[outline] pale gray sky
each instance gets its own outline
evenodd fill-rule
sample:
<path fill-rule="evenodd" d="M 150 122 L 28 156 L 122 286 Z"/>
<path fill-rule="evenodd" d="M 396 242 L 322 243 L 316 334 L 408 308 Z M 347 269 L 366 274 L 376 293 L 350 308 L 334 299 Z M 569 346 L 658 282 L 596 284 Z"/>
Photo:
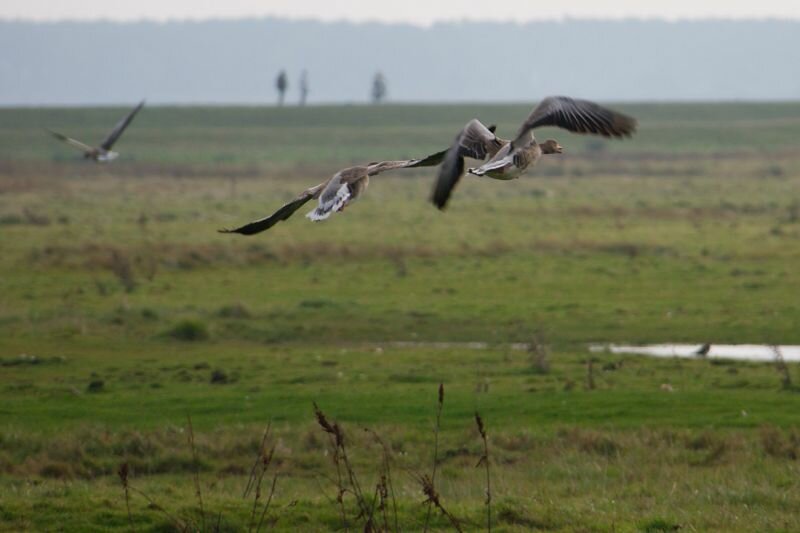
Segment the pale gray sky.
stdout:
<path fill-rule="evenodd" d="M 569 1 L 509 0 L 490 2 L 483 0 L 405 0 L 401 1 L 355 0 L 148 0 L 125 1 L 93 0 L 1 0 L 0 5 L 0 19 L 21 19 L 47 21 L 66 19 L 77 20 L 127 20 L 146 19 L 153 20 L 261 17 L 272 16 L 334 20 L 400 22 L 427 25 L 439 21 L 465 20 L 524 21 L 570 17 L 579 18 L 656 18 L 679 19 L 714 18 L 765 18 L 800 19 L 800 0 L 680 0 L 662 1 L 640 0 L 573 0 Z"/>

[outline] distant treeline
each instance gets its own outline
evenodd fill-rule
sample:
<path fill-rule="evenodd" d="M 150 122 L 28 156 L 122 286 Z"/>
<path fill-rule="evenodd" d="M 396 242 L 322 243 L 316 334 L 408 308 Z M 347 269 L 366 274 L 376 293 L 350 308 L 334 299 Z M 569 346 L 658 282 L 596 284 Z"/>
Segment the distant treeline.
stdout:
<path fill-rule="evenodd" d="M 700 21 L 694 22 L 574 20 L 523 24 L 477 23 L 448 23 L 426 28 L 402 25 L 335 23 L 273 19 L 160 23 L 64 22 L 60 23 L 0 22 L 0 105 L 77 104 L 128 104 L 146 96 L 150 103 L 277 103 L 276 78 L 284 68 L 295 92 L 299 91 L 301 76 L 306 76 L 308 103 L 371 101 L 375 72 L 382 72 L 391 87 L 390 101 L 531 101 L 547 94 L 562 93 L 602 100 L 792 100 L 800 97 L 800 21 Z M 299 102 L 300 92 L 290 98 Z"/>

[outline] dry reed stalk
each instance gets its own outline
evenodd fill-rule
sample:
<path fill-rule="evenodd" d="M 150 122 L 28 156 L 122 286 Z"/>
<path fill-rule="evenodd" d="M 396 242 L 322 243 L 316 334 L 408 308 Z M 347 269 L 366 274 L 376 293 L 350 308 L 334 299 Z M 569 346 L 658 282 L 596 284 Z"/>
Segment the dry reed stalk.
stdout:
<path fill-rule="evenodd" d="M 350 491 L 355 496 L 359 511 L 359 518 L 364 517 L 368 520 L 364 527 L 365 531 L 371 531 L 374 527 L 373 523 L 374 499 L 372 504 L 368 503 L 360 484 L 354 468 L 347 454 L 347 447 L 345 444 L 344 432 L 337 422 L 330 423 L 325 415 L 320 409 L 315 402 L 314 405 L 314 412 L 317 418 L 317 422 L 324 431 L 332 436 L 332 441 L 335 446 L 334 460 L 337 466 L 337 474 L 339 477 L 339 489 L 340 499 L 342 499 L 346 491 L 342 481 L 341 470 L 339 467 L 339 461 L 344 466 L 344 470 L 347 474 L 347 478 L 350 484 Z M 342 511 L 344 514 L 344 505 L 342 502 Z"/>
<path fill-rule="evenodd" d="M 171 521 L 172 521 L 177 531 L 181 531 L 181 532 L 190 530 L 189 525 L 184 523 L 180 520 L 172 515 L 165 509 L 158 504 L 144 492 L 131 485 L 130 490 L 138 494 L 147 500 L 151 508 L 155 509 L 161 512 Z"/>
<path fill-rule="evenodd" d="M 443 407 L 444 395 L 444 390 L 443 383 L 440 383 L 438 390 L 438 399 L 436 420 L 434 438 L 434 450 L 432 474 L 429 479 L 431 488 L 433 491 L 438 464 L 438 444 L 440 427 L 441 415 Z M 425 501 L 428 505 L 424 527 L 424 531 L 427 532 L 432 509 L 431 505 L 435 502 L 430 497 Z M 425 486 L 423 482 L 423 490 Z"/>
<path fill-rule="evenodd" d="M 130 509 L 128 476 L 129 474 L 129 466 L 127 462 L 121 465 L 118 470 L 118 475 L 122 484 L 124 491 L 126 508 L 127 512 L 128 520 L 132 531 L 136 531 L 135 530 Z"/>
<path fill-rule="evenodd" d="M 422 485 L 422 489 L 427 498 L 425 503 L 429 504 L 429 509 L 436 507 L 443 515 L 449 519 L 454 529 L 460 533 L 462 532 L 460 524 L 456 518 L 451 513 L 445 509 L 440 500 L 440 496 L 436 491 L 432 479 L 426 475 L 423 475 L 418 478 L 418 482 Z M 426 520 L 426 529 L 427 527 L 427 518 Z"/>
<path fill-rule="evenodd" d="M 380 445 L 382 449 L 383 465 L 383 473 L 382 480 L 384 489 L 388 489 L 388 494 L 381 493 L 381 499 L 388 497 L 391 497 L 394 522 L 394 531 L 400 532 L 396 498 L 391 475 L 391 457 L 389 448 L 383 439 L 373 430 L 367 429 L 373 436 Z M 388 524 L 384 515 L 385 529 L 389 532 Z"/>
<path fill-rule="evenodd" d="M 484 424 L 480 415 L 476 410 L 475 418 L 479 433 L 482 439 L 484 448 L 484 452 L 477 464 L 476 467 L 480 467 L 483 463 L 486 473 L 486 495 L 487 517 L 487 529 L 489 533 L 491 533 L 492 526 L 491 513 L 491 503 L 492 499 L 491 494 L 490 471 L 489 460 L 488 439 Z"/>
<path fill-rule="evenodd" d="M 336 467 L 337 477 L 336 481 L 337 489 L 337 496 L 336 500 L 339 504 L 342 521 L 345 531 L 349 531 L 343 499 L 346 492 L 343 479 L 340 452 L 340 444 L 343 444 L 344 439 L 340 427 L 336 424 L 331 424 L 315 402 L 313 402 L 315 416 L 319 425 L 329 436 L 333 450 L 333 461 Z"/>
<path fill-rule="evenodd" d="M 386 475 L 382 474 L 376 487 L 376 492 L 379 498 L 379 502 L 378 509 L 383 519 L 383 531 L 390 531 L 387 509 L 387 502 L 389 494 Z"/>
<path fill-rule="evenodd" d="M 256 531 L 258 532 L 260 531 L 265 517 L 269 509 L 271 502 L 273 498 L 278 477 L 278 473 L 276 472 L 273 478 L 269 495 L 264 508 L 261 515 Z"/>
<path fill-rule="evenodd" d="M 372 525 L 374 506 L 374 499 L 372 505 L 368 504 L 356 476 L 355 471 L 350 462 L 345 447 L 343 434 L 342 433 L 341 446 L 342 459 L 350 482 L 351 491 L 355 496 L 359 507 L 360 513 L 359 517 L 367 517 L 367 522 L 365 526 L 365 531 L 372 531 L 373 523 Z"/>
<path fill-rule="evenodd" d="M 132 517 L 130 513 L 129 500 L 129 492 L 134 492 L 140 495 L 147 500 L 151 507 L 162 512 L 173 524 L 178 531 L 184 531 L 188 529 L 187 525 L 183 523 L 178 519 L 170 514 L 145 493 L 130 484 L 129 475 L 129 467 L 127 463 L 123 463 L 119 468 L 117 472 L 123 486 L 125 492 L 126 502 L 126 506 L 131 527 L 133 529 Z"/>
<path fill-rule="evenodd" d="M 789 368 L 784 359 L 781 350 L 777 345 L 773 345 L 772 347 L 775 357 L 776 368 L 781 375 L 781 384 L 783 389 L 788 390 L 792 388 L 792 382 Z"/>
<path fill-rule="evenodd" d="M 261 488 L 262 482 L 268 468 L 272 461 L 274 455 L 275 447 L 273 446 L 269 453 L 263 453 L 261 457 L 261 464 L 260 469 L 257 475 L 257 481 L 254 481 L 255 493 L 248 530 L 251 532 L 255 522 L 255 515 L 261 495 Z"/>
<path fill-rule="evenodd" d="M 198 500 L 201 514 L 202 531 L 206 531 L 205 520 L 205 514 L 200 481 L 199 476 L 199 464 L 195 445 L 193 427 L 190 415 L 187 414 L 188 428 L 189 429 L 187 437 L 192 453 L 193 467 L 193 474 L 196 496 Z"/>
<path fill-rule="evenodd" d="M 266 444 L 271 428 L 271 420 L 265 430 L 257 455 L 250 472 L 247 485 L 243 494 L 243 498 L 247 498 L 254 482 L 256 478 L 256 474 L 259 464 L 261 463 L 266 451 Z"/>

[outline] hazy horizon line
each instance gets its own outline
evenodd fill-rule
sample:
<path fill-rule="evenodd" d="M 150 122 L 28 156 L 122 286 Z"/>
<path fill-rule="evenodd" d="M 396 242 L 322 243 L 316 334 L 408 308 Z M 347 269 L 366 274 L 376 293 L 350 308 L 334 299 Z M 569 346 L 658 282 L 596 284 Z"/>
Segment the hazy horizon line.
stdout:
<path fill-rule="evenodd" d="M 630 22 L 640 22 L 647 23 L 658 22 L 674 24 L 687 23 L 718 23 L 722 22 L 733 23 L 758 23 L 777 22 L 796 23 L 800 22 L 800 17 L 770 16 L 700 16 L 696 17 L 686 16 L 673 17 L 653 16 L 632 16 L 584 17 L 568 16 L 533 18 L 521 20 L 513 18 L 505 19 L 482 19 L 465 17 L 436 20 L 426 23 L 403 20 L 394 22 L 373 18 L 347 18 L 335 17 L 331 18 L 319 17 L 268 15 L 236 16 L 221 16 L 210 17 L 144 17 L 121 19 L 106 17 L 87 17 L 50 19 L 33 17 L 8 17 L 0 16 L 0 23 L 16 23 L 50 25 L 68 23 L 140 24 L 144 23 L 163 24 L 173 24 L 221 22 L 274 21 L 301 23 L 400 26 L 429 29 L 439 25 L 487 24 L 525 26 L 529 24 L 583 22 L 588 23 L 607 22 L 611 23 Z"/>
<path fill-rule="evenodd" d="M 379 104 L 374 104 L 367 100 L 344 102 L 339 101 L 311 102 L 303 106 L 295 104 L 286 104 L 281 106 L 268 102 L 178 102 L 148 102 L 146 107 L 218 108 L 251 108 L 296 109 L 322 107 L 368 107 L 415 106 L 445 106 L 494 105 L 509 106 L 528 105 L 538 102 L 545 95 L 529 100 L 475 100 L 453 101 L 420 100 L 390 101 Z M 705 99 L 632 99 L 623 100 L 597 99 L 598 102 L 617 105 L 684 105 L 769 104 L 793 104 L 800 103 L 800 99 L 768 99 L 732 98 L 715 100 Z M 0 109 L 72 109 L 125 107 L 137 102 L 127 101 L 94 103 L 54 104 L 50 103 L 34 104 L 0 104 Z"/>

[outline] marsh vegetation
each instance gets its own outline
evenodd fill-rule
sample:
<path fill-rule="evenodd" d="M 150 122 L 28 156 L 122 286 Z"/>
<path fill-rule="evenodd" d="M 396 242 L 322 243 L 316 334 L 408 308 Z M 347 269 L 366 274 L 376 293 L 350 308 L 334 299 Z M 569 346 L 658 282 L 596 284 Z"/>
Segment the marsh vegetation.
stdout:
<path fill-rule="evenodd" d="M 56 520 L 67 530 L 131 529 L 118 471 L 126 463 L 128 485 L 147 495 L 129 493 L 130 516 L 137 532 L 200 523 L 199 484 L 207 529 L 242 530 L 253 524 L 254 492 L 243 498 L 268 423 L 270 462 L 261 486 L 260 511 L 272 495 L 261 529 L 342 529 L 329 435 L 315 421 L 313 402 L 345 432 L 348 458 L 370 503 L 389 456 L 400 529 L 422 529 L 428 512 L 421 477 L 430 476 L 439 383 L 447 390 L 440 422 L 435 489 L 443 507 L 467 530 L 486 527 L 486 450 L 474 417 L 477 409 L 485 423 L 491 470 L 492 520 L 497 530 L 798 530 L 799 393 L 782 380 L 800 381 L 797 365 L 703 359 L 645 358 L 629 354 L 591 354 L 587 343 L 706 343 L 800 344 L 800 276 L 800 104 L 618 106 L 640 119 L 641 133 L 625 144 L 557 134 L 567 154 L 543 162 L 535 174 L 510 183 L 465 179 L 445 214 L 428 204 L 432 172 L 377 177 L 357 206 L 322 224 L 295 217 L 254 238 L 220 235 L 215 231 L 260 217 L 343 165 L 426 154 L 444 147 L 471 115 L 512 131 L 525 106 L 275 108 L 148 108 L 120 143 L 121 158 L 109 166 L 88 164 L 44 135 L 41 126 L 65 129 L 80 137 L 97 138 L 120 109 L 0 110 L 0 492 L 0 524 L 7 529 L 42 529 Z M 349 490 L 344 498 L 346 522 L 354 528 L 361 503 Z M 433 511 L 430 526 L 444 530 L 453 526 L 447 515 Z M 187 414 L 192 418 L 193 447 L 187 444 Z"/>

